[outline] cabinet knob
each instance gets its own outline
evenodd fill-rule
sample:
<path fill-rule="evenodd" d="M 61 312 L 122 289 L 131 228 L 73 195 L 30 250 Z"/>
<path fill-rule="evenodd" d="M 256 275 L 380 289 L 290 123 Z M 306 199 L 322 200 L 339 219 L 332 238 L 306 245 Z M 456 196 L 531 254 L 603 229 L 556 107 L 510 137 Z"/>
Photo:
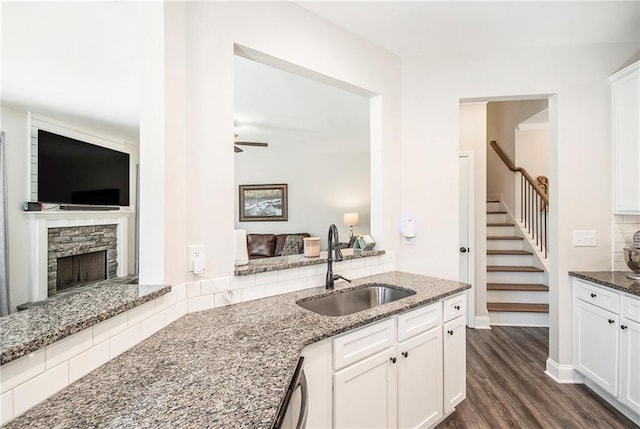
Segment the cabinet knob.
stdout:
<path fill-rule="evenodd" d="M 390 360 L 393 364 L 395 364 L 397 360 L 396 357 L 391 357 Z"/>
<path fill-rule="evenodd" d="M 591 298 L 596 298 L 597 295 L 594 293 L 590 293 Z"/>
<path fill-rule="evenodd" d="M 402 354 L 406 359 L 408 356 L 408 352 L 402 352 Z"/>
<path fill-rule="evenodd" d="M 608 319 L 608 323 L 611 324 L 615 323 L 616 322 L 612 319 Z"/>
<path fill-rule="evenodd" d="M 459 251 L 462 253 L 466 253 L 468 250 L 468 248 L 464 247 L 460 247 Z"/>
<path fill-rule="evenodd" d="M 453 330 L 449 330 L 446 332 L 450 335 L 453 335 L 454 333 L 454 331 Z"/>
<path fill-rule="evenodd" d="M 623 330 L 625 330 L 629 328 L 625 325 L 621 325 L 620 328 Z"/>
<path fill-rule="evenodd" d="M 461 306 L 460 308 L 460 305 L 457 305 L 453 307 L 457 310 L 460 310 Z"/>

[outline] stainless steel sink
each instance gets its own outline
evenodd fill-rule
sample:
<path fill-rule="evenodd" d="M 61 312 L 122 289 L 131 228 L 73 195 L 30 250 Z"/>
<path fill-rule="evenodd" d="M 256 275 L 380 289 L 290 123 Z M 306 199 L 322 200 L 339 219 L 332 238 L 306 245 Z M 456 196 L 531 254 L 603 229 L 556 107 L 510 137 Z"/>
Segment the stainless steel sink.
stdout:
<path fill-rule="evenodd" d="M 298 305 L 306 309 L 325 316 L 343 316 L 369 309 L 401 299 L 415 294 L 415 291 L 401 289 L 389 285 L 379 284 L 368 284 L 363 287 L 349 290 L 345 292 L 326 295 L 297 302 Z"/>

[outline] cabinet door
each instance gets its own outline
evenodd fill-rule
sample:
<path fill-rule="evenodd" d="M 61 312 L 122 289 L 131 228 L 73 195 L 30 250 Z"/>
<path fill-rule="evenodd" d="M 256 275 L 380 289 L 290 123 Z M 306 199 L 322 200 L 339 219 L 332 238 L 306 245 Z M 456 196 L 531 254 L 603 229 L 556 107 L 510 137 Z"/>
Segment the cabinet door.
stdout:
<path fill-rule="evenodd" d="M 398 428 L 425 428 L 433 425 L 442 415 L 443 370 L 442 365 L 442 334 L 440 326 L 398 344 Z"/>
<path fill-rule="evenodd" d="M 619 335 L 618 315 L 582 301 L 576 300 L 575 339 L 575 365 L 577 370 L 602 387 L 606 391 L 615 396 L 617 395 Z"/>
<path fill-rule="evenodd" d="M 612 83 L 613 136 L 614 156 L 613 174 L 614 178 L 614 213 L 623 214 L 640 214 L 640 170 L 637 165 L 640 159 L 640 63 L 637 63 L 618 73 Z"/>
<path fill-rule="evenodd" d="M 640 324 L 627 319 L 622 318 L 620 322 L 620 390 L 619 399 L 625 404 L 640 414 Z"/>
<path fill-rule="evenodd" d="M 443 325 L 444 375 L 444 412 L 445 414 L 453 410 L 458 403 L 465 399 L 466 395 L 466 334 L 465 317 L 461 316 Z"/>
<path fill-rule="evenodd" d="M 397 388 L 396 364 L 391 360 L 397 360 L 394 347 L 351 365 L 339 371 L 334 374 L 334 428 L 396 428 L 397 416 L 397 406 L 396 402 Z"/>

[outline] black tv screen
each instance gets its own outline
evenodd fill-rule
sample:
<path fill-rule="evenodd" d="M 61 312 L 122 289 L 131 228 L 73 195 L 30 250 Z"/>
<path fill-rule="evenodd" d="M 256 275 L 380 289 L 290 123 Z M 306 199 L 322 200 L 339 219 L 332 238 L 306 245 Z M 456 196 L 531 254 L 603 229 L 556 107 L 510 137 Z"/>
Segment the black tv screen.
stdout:
<path fill-rule="evenodd" d="M 116 206 L 129 206 L 129 154 L 88 143 L 42 130 L 38 130 L 38 179 L 38 201 L 46 203 Z"/>

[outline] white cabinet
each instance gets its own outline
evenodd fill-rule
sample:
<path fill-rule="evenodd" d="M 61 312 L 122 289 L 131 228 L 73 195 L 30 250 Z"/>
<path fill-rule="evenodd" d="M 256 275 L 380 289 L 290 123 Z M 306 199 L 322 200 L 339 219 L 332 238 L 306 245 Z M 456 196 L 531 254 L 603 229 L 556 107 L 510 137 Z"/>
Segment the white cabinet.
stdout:
<path fill-rule="evenodd" d="M 334 373 L 334 428 L 395 428 L 396 413 L 395 392 L 396 380 L 395 367 L 390 363 L 391 359 L 395 359 L 395 350 L 390 348 Z"/>
<path fill-rule="evenodd" d="M 640 424 L 640 299 L 627 294 L 576 279 L 574 279 L 574 368 L 585 377 L 585 383 L 590 386 L 605 399 L 634 421 Z"/>
<path fill-rule="evenodd" d="M 442 351 L 442 338 L 440 326 L 429 331 L 398 344 L 398 394 L 397 398 L 398 408 L 398 428 L 408 428 L 429 427 L 438 421 L 442 415 L 443 364 Z"/>
<path fill-rule="evenodd" d="M 576 339 L 576 354 L 574 358 L 577 370 L 598 384 L 608 392 L 615 395 L 617 391 L 618 372 L 619 330 L 618 316 L 592 304 L 577 300 L 576 307 L 576 330 L 574 334 Z"/>
<path fill-rule="evenodd" d="M 460 316 L 444 324 L 443 328 L 444 334 L 443 342 L 444 356 L 444 412 L 445 414 L 453 410 L 466 396 L 466 331 L 465 318 Z"/>
<path fill-rule="evenodd" d="M 627 406 L 640 413 L 640 299 L 634 299 L 625 295 L 622 299 L 622 305 L 620 325 L 620 380 L 619 399 Z"/>
<path fill-rule="evenodd" d="M 333 341 L 333 361 L 334 365 L 333 384 L 333 428 L 424 428 L 433 427 L 465 397 L 466 358 L 465 353 L 465 293 L 450 298 L 450 311 L 447 310 L 447 300 L 431 304 L 337 337 Z M 454 332 L 447 341 L 444 337 L 444 328 Z M 447 313 L 452 320 L 443 325 L 443 313 Z"/>
<path fill-rule="evenodd" d="M 613 176 L 614 214 L 640 214 L 640 162 L 640 62 L 636 62 L 611 76 L 613 133 Z"/>

